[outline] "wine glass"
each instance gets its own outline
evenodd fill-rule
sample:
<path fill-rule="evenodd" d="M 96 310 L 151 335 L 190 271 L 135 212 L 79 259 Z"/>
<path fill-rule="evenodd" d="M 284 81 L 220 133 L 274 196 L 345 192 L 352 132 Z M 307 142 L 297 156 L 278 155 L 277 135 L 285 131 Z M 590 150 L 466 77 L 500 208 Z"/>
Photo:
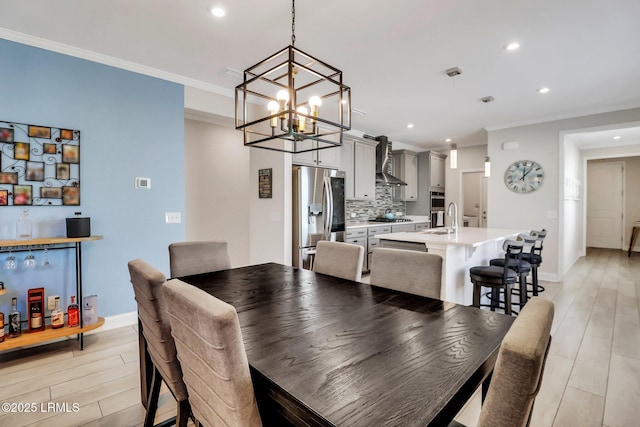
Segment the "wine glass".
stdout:
<path fill-rule="evenodd" d="M 52 266 L 48 258 L 48 250 L 46 247 L 44 250 L 44 259 L 42 265 L 43 268 L 48 268 L 52 267 Z"/>
<path fill-rule="evenodd" d="M 15 270 L 17 267 L 17 263 L 15 257 L 11 254 L 13 253 L 9 252 L 9 256 L 6 258 L 5 263 L 5 269 L 10 270 Z"/>
<path fill-rule="evenodd" d="M 36 264 L 36 262 L 35 258 L 31 252 L 31 250 L 29 250 L 29 254 L 25 257 L 23 264 L 25 269 L 31 269 L 35 268 Z"/>

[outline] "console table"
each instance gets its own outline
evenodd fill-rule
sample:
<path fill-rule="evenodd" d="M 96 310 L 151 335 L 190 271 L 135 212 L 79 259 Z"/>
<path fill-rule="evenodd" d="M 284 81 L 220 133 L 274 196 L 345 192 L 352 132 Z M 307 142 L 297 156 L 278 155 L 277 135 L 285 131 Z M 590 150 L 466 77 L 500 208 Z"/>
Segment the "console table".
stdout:
<path fill-rule="evenodd" d="M 71 328 L 65 327 L 57 329 L 53 329 L 49 326 L 43 331 L 29 333 L 24 330 L 20 337 L 16 338 L 11 338 L 7 337 L 3 343 L 0 343 L 0 351 L 24 346 L 33 345 L 42 342 L 77 334 L 79 343 L 79 349 L 83 350 L 83 333 L 98 328 L 104 324 L 104 318 L 99 317 L 97 323 L 92 325 L 84 326 L 82 311 L 82 243 L 90 241 L 101 240 L 103 236 L 96 235 L 94 236 L 74 238 L 58 237 L 41 238 L 25 240 L 0 240 L 0 253 L 9 252 L 17 252 L 30 250 L 35 251 L 49 249 L 71 249 L 75 251 L 76 289 L 77 303 L 80 308 L 80 326 Z"/>

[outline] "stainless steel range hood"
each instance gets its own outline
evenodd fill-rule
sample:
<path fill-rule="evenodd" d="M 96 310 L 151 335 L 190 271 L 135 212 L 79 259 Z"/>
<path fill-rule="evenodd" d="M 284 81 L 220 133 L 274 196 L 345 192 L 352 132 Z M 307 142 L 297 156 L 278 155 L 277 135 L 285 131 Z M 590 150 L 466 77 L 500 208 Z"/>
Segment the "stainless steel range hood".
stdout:
<path fill-rule="evenodd" d="M 391 153 L 391 144 L 389 141 L 387 136 L 379 136 L 375 137 L 368 135 L 362 135 L 366 138 L 375 140 L 379 142 L 376 149 L 376 184 L 380 184 L 392 186 L 397 186 L 408 185 L 404 181 L 388 173 Z"/>

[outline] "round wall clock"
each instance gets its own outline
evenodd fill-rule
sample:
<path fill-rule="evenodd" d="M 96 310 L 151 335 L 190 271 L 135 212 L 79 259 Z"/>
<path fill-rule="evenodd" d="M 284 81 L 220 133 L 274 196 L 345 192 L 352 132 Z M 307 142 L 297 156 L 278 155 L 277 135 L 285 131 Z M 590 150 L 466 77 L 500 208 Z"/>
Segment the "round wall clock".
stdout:
<path fill-rule="evenodd" d="M 504 176 L 504 183 L 511 191 L 522 194 L 530 193 L 541 187 L 544 177 L 544 169 L 536 162 L 528 160 L 523 160 L 512 163 L 506 170 Z"/>

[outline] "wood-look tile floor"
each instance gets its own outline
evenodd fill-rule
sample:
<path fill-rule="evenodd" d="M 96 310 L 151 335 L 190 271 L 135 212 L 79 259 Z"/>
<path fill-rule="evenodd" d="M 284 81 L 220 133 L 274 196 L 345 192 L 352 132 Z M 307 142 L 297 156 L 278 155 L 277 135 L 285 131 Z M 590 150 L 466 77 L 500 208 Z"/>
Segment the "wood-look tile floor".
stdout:
<path fill-rule="evenodd" d="M 542 386 L 535 403 L 531 427 L 627 427 L 640 425 L 640 254 L 634 253 L 629 259 L 625 251 L 589 248 L 586 257 L 580 259 L 571 269 L 563 283 L 541 282 L 547 289 L 541 296 L 555 302 L 555 314 L 552 329 L 552 342 L 544 374 Z M 475 426 L 480 409 L 480 398 L 477 393 L 456 419 L 469 427 Z"/>
<path fill-rule="evenodd" d="M 595 426 L 610 427 L 634 426 L 640 423 L 640 253 L 627 258 L 626 252 L 615 250 L 589 249 L 586 257 L 578 260 L 562 283 L 542 282 L 547 291 L 540 295 L 555 302 L 555 315 L 552 331 L 553 339 L 540 393 L 536 401 L 532 423 L 533 427 Z M 85 351 L 78 351 L 76 340 L 63 341 L 0 355 L 0 402 L 31 403 L 36 405 L 34 413 L 8 413 L 0 411 L 0 426 L 106 426 L 111 427 L 142 426 L 145 411 L 140 403 L 137 344 L 137 332 L 134 326 L 85 336 Z M 480 399 L 477 393 L 456 419 L 470 427 L 475 426 L 480 408 Z M 161 421 L 175 415 L 175 401 L 164 387 L 156 420 Z M 48 408 L 49 402 L 59 403 L 57 408 Z"/>

